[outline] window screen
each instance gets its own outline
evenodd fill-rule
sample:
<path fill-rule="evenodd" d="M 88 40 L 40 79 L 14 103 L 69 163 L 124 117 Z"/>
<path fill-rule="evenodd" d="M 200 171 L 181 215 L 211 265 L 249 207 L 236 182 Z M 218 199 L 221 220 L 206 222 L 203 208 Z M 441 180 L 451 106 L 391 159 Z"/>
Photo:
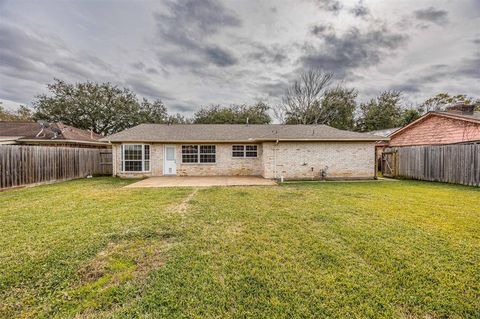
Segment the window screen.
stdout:
<path fill-rule="evenodd" d="M 216 145 L 182 145 L 182 163 L 216 163 Z"/>
<path fill-rule="evenodd" d="M 199 156 L 198 155 L 198 145 L 182 145 L 182 162 L 185 163 L 197 163 L 198 161 Z"/>
<path fill-rule="evenodd" d="M 256 145 L 233 145 L 232 148 L 232 157 L 239 158 L 254 158 L 258 156 L 258 146 Z"/>
<path fill-rule="evenodd" d="M 137 144 L 122 144 L 121 161 L 122 171 L 133 172 L 150 171 L 150 149 L 149 145 Z"/>

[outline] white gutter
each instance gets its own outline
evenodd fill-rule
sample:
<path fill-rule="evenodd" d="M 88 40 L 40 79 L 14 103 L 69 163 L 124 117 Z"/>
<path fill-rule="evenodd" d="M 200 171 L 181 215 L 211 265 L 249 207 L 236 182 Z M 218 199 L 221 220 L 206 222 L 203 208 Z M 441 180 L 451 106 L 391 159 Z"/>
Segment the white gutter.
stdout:
<path fill-rule="evenodd" d="M 213 143 L 220 144 L 224 143 L 228 144 L 235 143 L 256 143 L 281 141 L 284 142 L 369 142 L 384 141 L 388 141 L 391 139 L 387 137 L 375 137 L 370 138 L 358 139 L 295 139 L 269 139 L 261 138 L 257 139 L 239 140 L 157 140 L 139 139 L 111 140 L 107 138 L 101 139 L 101 141 L 109 143 L 136 143 L 134 142 L 143 143 L 167 143 L 171 144 L 188 143 L 199 143 L 197 144 L 206 143 Z"/>

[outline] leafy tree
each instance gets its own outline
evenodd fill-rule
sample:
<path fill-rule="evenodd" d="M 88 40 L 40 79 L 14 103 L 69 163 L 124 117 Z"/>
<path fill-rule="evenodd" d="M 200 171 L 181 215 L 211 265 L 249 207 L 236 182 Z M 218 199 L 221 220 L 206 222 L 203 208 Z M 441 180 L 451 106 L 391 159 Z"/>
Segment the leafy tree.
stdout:
<path fill-rule="evenodd" d="M 14 115 L 10 112 L 9 112 L 3 108 L 4 107 L 0 105 L 0 121 L 13 121 L 14 119 Z"/>
<path fill-rule="evenodd" d="M 91 129 L 95 132 L 105 135 L 111 134 L 142 123 L 166 123 L 169 119 L 166 108 L 161 101 L 148 102 L 145 98 L 140 104 L 135 94 L 128 89 L 115 86 L 109 83 L 100 83 L 89 82 L 72 84 L 56 79 L 53 84 L 47 84 L 50 96 L 44 94 L 37 96 L 33 104 L 36 111 L 33 117 L 37 120 L 44 120 L 50 122 L 62 122 L 68 125 L 84 129 Z"/>
<path fill-rule="evenodd" d="M 312 70 L 302 74 L 285 93 L 282 99 L 282 103 L 275 108 L 275 116 L 281 121 L 287 124 L 320 124 L 326 116 L 322 107 L 322 101 L 333 79 L 333 73 L 325 73 L 319 70 Z"/>
<path fill-rule="evenodd" d="M 401 126 L 404 126 L 416 120 L 422 116 L 421 112 L 419 109 L 411 108 L 409 109 L 404 110 L 400 122 Z"/>
<path fill-rule="evenodd" d="M 422 103 L 420 107 L 422 112 L 439 111 L 444 111 L 447 106 L 455 104 L 462 103 L 469 104 L 474 102 L 472 98 L 470 98 L 463 94 L 452 96 L 447 93 L 443 92 L 436 95 L 426 100 Z M 477 102 L 479 101 L 474 101 Z"/>
<path fill-rule="evenodd" d="M 378 130 L 392 128 L 402 125 L 402 109 L 400 105 L 401 97 L 401 92 L 395 91 L 384 91 L 380 96 L 360 105 L 360 117 L 357 123 L 357 130 L 365 132 L 368 131 Z"/>
<path fill-rule="evenodd" d="M 182 115 L 178 113 L 177 113 L 173 115 L 169 115 L 166 120 L 166 123 L 173 124 L 188 124 L 192 123 L 192 120 L 188 118 L 186 118 Z"/>
<path fill-rule="evenodd" d="M 33 121 L 32 114 L 32 110 L 29 108 L 23 105 L 21 105 L 17 111 L 13 112 L 8 111 L 3 108 L 1 104 L 0 107 L 0 121 Z"/>
<path fill-rule="evenodd" d="M 354 114 L 357 106 L 356 100 L 358 93 L 355 89 L 349 89 L 341 87 L 337 87 L 337 88 L 326 91 L 325 95 L 322 101 L 322 110 L 323 118 L 319 122 L 339 129 L 352 130 L 355 124 Z"/>
<path fill-rule="evenodd" d="M 245 105 L 233 105 L 229 107 L 223 107 L 219 105 L 213 105 L 202 108 L 194 114 L 193 123 L 200 124 L 243 124 L 247 123 L 247 119 L 249 124 L 267 124 L 271 122 L 271 118 L 268 112 L 270 108 L 264 102 L 259 102 L 251 106 Z"/>
<path fill-rule="evenodd" d="M 152 102 L 148 101 L 147 99 L 143 98 L 142 102 L 141 102 L 137 117 L 137 121 L 141 123 L 165 123 L 168 118 L 168 114 L 166 106 L 160 100 L 156 100 Z"/>
<path fill-rule="evenodd" d="M 21 105 L 17 111 L 15 113 L 16 118 L 20 121 L 33 121 L 33 113 L 32 109 L 23 105 Z"/>

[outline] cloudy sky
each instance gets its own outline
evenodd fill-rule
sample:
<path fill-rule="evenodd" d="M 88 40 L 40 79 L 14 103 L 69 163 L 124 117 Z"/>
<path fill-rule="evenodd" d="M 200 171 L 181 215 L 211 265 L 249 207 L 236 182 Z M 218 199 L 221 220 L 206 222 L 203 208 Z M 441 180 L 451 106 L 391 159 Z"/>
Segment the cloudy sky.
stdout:
<path fill-rule="evenodd" d="M 367 99 L 386 89 L 403 90 L 406 103 L 415 103 L 441 91 L 480 96 L 480 0 L 351 0 L 293 0 L 289 1 L 229 0 L 129 1 L 118 0 L 50 1 L 0 0 L 0 101 L 9 108 L 17 103 L 30 104 L 34 96 L 46 91 L 45 85 L 55 78 L 71 81 L 106 81 L 130 88 L 140 96 L 163 100 L 171 112 L 179 112 L 189 115 L 201 105 L 214 104 L 251 103 L 257 100 L 276 103 L 286 87 L 302 70 L 317 68 L 334 72 L 337 80 L 359 90 L 361 100 Z"/>

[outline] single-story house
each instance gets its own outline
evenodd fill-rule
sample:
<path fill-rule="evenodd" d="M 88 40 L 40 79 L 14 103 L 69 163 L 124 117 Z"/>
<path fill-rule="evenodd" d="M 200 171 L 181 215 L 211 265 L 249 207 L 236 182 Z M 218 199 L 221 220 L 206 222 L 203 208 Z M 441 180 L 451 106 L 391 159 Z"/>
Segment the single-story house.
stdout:
<path fill-rule="evenodd" d="M 280 125 L 182 124 L 178 125 L 158 124 L 142 124 L 102 139 L 112 143 L 113 159 L 113 174 L 122 177 L 141 177 L 171 175 L 187 176 L 244 175 L 262 176 L 266 178 L 305 179 L 371 179 L 375 177 L 375 142 L 384 138 L 361 133 L 340 130 L 324 125 Z"/>
<path fill-rule="evenodd" d="M 55 123 L 23 122 L 11 121 L 0 121 L 0 144 L 9 144 L 32 145 L 51 146 L 74 147 L 103 148 L 110 148 L 109 144 L 100 140 L 103 136 L 88 130 L 79 129 L 59 122 Z"/>
<path fill-rule="evenodd" d="M 395 147 L 421 145 L 432 145 L 462 143 L 480 141 L 480 112 L 474 110 L 476 106 L 472 105 L 459 104 L 449 107 L 445 112 L 431 112 L 427 113 L 415 121 L 403 127 L 396 130 L 389 134 L 390 140 L 388 144 L 389 147 Z"/>

